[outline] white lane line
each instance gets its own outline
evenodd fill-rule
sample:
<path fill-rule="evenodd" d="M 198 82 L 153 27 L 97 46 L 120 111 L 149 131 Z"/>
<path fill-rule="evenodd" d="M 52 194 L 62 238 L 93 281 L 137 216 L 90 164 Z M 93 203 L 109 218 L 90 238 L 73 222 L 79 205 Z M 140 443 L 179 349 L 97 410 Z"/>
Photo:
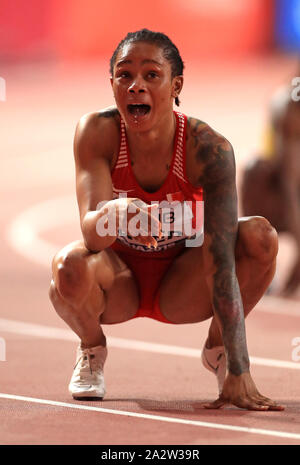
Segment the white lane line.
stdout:
<path fill-rule="evenodd" d="M 230 425 L 226 424 L 222 424 L 192 420 L 188 420 L 179 418 L 155 415 L 137 413 L 133 412 L 111 409 L 82 405 L 72 404 L 61 402 L 22 396 L 10 395 L 11 394 L 0 393 L 0 398 L 41 404 L 88 411 L 98 412 L 100 413 L 117 415 L 136 418 L 186 425 L 223 430 L 270 436 L 291 439 L 300 440 L 300 434 L 281 431 L 252 428 Z"/>
<path fill-rule="evenodd" d="M 79 220 L 76 202 L 74 195 L 68 195 L 55 198 L 33 205 L 19 214 L 9 226 L 6 232 L 6 238 L 13 249 L 22 256 L 40 265 L 45 266 L 50 269 L 51 262 L 53 257 L 60 247 L 39 236 L 48 230 L 68 224 L 73 224 L 78 226 L 78 234 L 80 234 L 79 225 Z M 300 317 L 300 303 L 298 302 L 277 297 L 264 296 L 256 307 L 255 311 L 260 311 L 268 313 L 277 314 L 288 316 Z M 76 237 L 69 241 L 77 239 Z"/>
<path fill-rule="evenodd" d="M 5 319 L 0 319 L 0 331 L 36 337 L 40 338 L 79 342 L 78 338 L 71 330 L 17 321 Z M 133 350 L 170 355 L 198 358 L 200 361 L 201 351 L 202 350 L 177 346 L 147 342 L 137 340 L 112 337 L 107 337 L 107 342 L 110 347 L 128 350 Z M 259 357 L 250 357 L 251 364 L 255 365 L 288 369 L 300 370 L 300 363 Z"/>

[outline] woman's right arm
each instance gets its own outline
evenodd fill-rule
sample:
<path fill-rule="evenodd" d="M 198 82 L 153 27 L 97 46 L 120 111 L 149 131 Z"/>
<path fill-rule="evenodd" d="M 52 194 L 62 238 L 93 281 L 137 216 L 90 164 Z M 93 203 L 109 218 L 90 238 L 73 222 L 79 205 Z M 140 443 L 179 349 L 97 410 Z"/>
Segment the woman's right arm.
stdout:
<path fill-rule="evenodd" d="M 74 153 L 76 173 L 76 192 L 80 215 L 80 223 L 84 241 L 87 248 L 93 251 L 99 251 L 108 247 L 115 241 L 116 237 L 111 236 L 106 236 L 102 237 L 97 234 L 96 227 L 98 219 L 103 215 L 103 211 L 96 208 L 99 203 L 104 201 L 108 202 L 112 200 L 113 196 L 112 180 L 110 170 L 110 162 L 114 149 L 113 138 L 117 133 L 117 128 L 113 117 L 105 118 L 95 113 L 91 113 L 82 117 L 77 125 L 74 140 Z"/>
<path fill-rule="evenodd" d="M 113 199 L 113 188 L 111 174 L 111 163 L 113 155 L 119 149 L 119 129 L 114 115 L 110 116 L 101 116 L 101 113 L 94 113 L 83 116 L 77 126 L 74 141 L 74 154 L 76 170 L 76 192 L 80 215 L 81 229 L 86 247 L 93 252 L 98 252 L 112 245 L 117 237 L 119 224 L 123 223 L 127 229 L 127 222 L 134 216 L 141 211 L 151 218 L 151 208 L 145 206 L 141 207 L 133 208 L 133 213 L 128 212 L 128 206 L 138 199 L 129 198 Z M 136 237 L 141 244 L 156 245 L 156 241 L 150 234 Z"/>

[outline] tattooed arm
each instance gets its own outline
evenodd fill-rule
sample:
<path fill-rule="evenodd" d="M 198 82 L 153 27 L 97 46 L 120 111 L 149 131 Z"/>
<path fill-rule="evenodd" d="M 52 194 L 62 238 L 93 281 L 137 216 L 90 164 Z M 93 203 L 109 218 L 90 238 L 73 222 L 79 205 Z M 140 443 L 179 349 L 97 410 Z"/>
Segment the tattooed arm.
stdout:
<path fill-rule="evenodd" d="M 215 317 L 224 343 L 227 359 L 228 371 L 236 376 L 249 371 L 249 359 L 247 350 L 243 306 L 235 266 L 235 247 L 238 228 L 236 183 L 235 178 L 235 163 L 233 150 L 231 144 L 223 137 L 212 129 L 205 123 L 190 117 L 187 143 L 189 153 L 194 154 L 191 158 L 193 164 L 189 165 L 188 177 L 195 186 L 202 186 L 204 191 L 204 234 L 203 255 L 206 279 Z"/>
<path fill-rule="evenodd" d="M 227 404 L 231 404 L 252 410 L 281 410 L 285 408 L 260 394 L 250 374 L 250 367 L 246 339 L 244 315 L 244 310 L 235 268 L 235 248 L 238 229 L 237 206 L 237 196 L 235 180 L 235 163 L 233 151 L 230 143 L 224 138 L 215 132 L 204 123 L 194 120 L 191 126 L 190 148 L 195 155 L 195 165 L 191 171 L 196 173 L 196 177 L 192 178 L 197 185 L 201 185 L 204 189 L 204 202 L 205 207 L 203 257 L 206 277 L 214 314 L 220 331 L 225 349 L 227 364 L 227 373 L 221 394 L 216 401 L 203 405 L 207 408 L 220 408 Z"/>
<path fill-rule="evenodd" d="M 203 147 L 206 147 L 206 151 L 201 180 L 204 190 L 205 212 L 204 219 L 205 223 L 204 258 L 207 280 L 211 296 L 214 313 L 219 325 L 225 348 L 229 373 L 239 375 L 249 371 L 249 360 L 246 341 L 243 305 L 235 269 L 235 246 L 238 226 L 237 209 L 237 197 L 235 179 L 235 164 L 233 151 L 229 141 L 213 133 L 208 142 L 199 148 L 198 157 L 203 157 Z"/>
<path fill-rule="evenodd" d="M 249 360 L 246 341 L 243 305 L 235 268 L 235 246 L 238 226 L 237 217 L 237 197 L 235 181 L 235 165 L 233 151 L 229 143 L 225 140 L 217 142 L 212 151 L 212 157 L 206 166 L 204 175 L 205 203 L 205 217 L 206 243 L 204 249 L 205 264 L 208 270 L 207 277 L 208 283 L 211 290 L 214 312 L 220 328 L 226 352 L 228 369 L 231 374 L 238 375 L 249 371 Z"/>

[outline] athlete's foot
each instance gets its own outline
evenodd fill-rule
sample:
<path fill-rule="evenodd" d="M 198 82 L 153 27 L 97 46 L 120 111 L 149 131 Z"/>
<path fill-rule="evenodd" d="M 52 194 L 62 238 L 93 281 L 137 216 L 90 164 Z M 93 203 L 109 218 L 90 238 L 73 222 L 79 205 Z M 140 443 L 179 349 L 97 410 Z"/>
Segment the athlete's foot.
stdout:
<path fill-rule="evenodd" d="M 219 395 L 222 391 L 224 382 L 226 375 L 226 357 L 224 347 L 223 345 L 217 346 L 211 348 L 207 348 L 207 340 L 203 348 L 201 355 L 202 362 L 205 368 L 214 373 L 217 378 L 219 393 Z"/>
<path fill-rule="evenodd" d="M 74 399 L 95 398 L 103 399 L 105 393 L 105 387 L 103 371 L 104 364 L 107 356 L 107 347 L 99 346 L 83 349 L 80 345 L 77 349 L 77 355 L 75 368 L 69 385 L 69 391 L 72 395 Z"/>

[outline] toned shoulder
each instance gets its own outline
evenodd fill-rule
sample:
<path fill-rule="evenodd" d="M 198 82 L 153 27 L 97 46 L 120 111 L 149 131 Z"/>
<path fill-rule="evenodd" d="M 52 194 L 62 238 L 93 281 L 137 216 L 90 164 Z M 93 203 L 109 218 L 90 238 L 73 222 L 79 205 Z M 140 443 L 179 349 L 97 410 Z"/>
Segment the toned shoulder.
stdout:
<path fill-rule="evenodd" d="M 110 107 L 105 109 L 89 113 L 82 116 L 77 124 L 74 141 L 74 149 L 75 159 L 82 161 L 87 158 L 93 158 L 104 157 L 112 160 L 119 147 L 120 129 L 120 115 L 118 111 L 115 107 Z"/>
<path fill-rule="evenodd" d="M 226 175 L 227 172 L 234 172 L 235 163 L 233 149 L 231 143 L 223 136 L 206 123 L 196 118 L 190 117 L 188 119 L 186 141 L 187 167 L 187 175 L 190 182 L 196 186 L 203 184 L 203 180 L 217 176 L 218 179 L 222 174 Z"/>

